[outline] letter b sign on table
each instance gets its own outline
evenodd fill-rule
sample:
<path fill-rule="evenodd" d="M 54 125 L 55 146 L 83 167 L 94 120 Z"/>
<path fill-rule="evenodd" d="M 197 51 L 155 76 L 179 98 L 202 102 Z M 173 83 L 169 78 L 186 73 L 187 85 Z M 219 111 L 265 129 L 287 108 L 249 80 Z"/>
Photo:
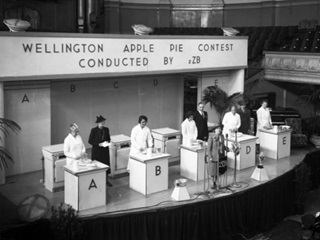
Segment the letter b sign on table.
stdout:
<path fill-rule="evenodd" d="M 155 166 L 155 176 L 157 176 L 161 174 L 161 166 L 157 166 L 159 165 Z"/>

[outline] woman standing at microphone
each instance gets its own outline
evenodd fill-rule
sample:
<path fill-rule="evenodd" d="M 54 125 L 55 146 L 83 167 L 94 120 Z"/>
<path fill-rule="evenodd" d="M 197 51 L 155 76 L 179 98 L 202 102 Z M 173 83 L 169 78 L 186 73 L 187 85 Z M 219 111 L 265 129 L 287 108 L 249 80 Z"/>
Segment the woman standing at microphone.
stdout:
<path fill-rule="evenodd" d="M 219 187 L 219 180 L 218 182 L 219 176 L 219 158 L 225 156 L 225 151 L 226 149 L 224 141 L 225 139 L 223 133 L 222 135 L 221 127 L 222 126 L 218 125 L 213 128 L 214 129 L 214 133 L 213 134 L 209 136 L 208 145 L 208 175 L 209 175 L 212 182 L 212 184 L 211 188 L 214 189 L 218 189 Z"/>

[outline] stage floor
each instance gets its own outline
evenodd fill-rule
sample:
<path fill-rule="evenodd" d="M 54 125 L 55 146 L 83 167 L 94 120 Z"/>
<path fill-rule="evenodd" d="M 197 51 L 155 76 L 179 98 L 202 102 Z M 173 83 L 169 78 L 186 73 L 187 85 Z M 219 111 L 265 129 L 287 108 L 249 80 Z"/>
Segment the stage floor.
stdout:
<path fill-rule="evenodd" d="M 198 193 L 208 189 L 208 182 L 201 181 L 197 182 L 190 180 L 187 183 L 187 189 L 191 199 L 178 202 L 171 199 L 171 195 L 174 189 L 174 180 L 181 178 L 179 165 L 169 166 L 169 189 L 164 191 L 152 194 L 146 196 L 129 188 L 129 176 L 114 179 L 110 178 L 111 183 L 112 181 L 113 187 L 108 187 L 107 194 L 107 204 L 104 206 L 79 212 L 79 215 L 84 217 L 91 216 L 122 214 L 137 211 L 143 211 L 157 208 L 170 207 L 174 207 L 179 205 L 197 201 L 204 201 L 212 198 L 216 198 L 251 188 L 265 183 L 250 179 L 255 167 L 253 167 L 237 171 L 237 181 L 241 184 L 241 188 L 233 188 L 233 192 L 228 190 L 218 191 L 210 190 L 211 194 L 204 196 L 199 196 Z M 53 193 L 47 190 L 41 182 L 42 176 L 42 171 L 29 173 L 15 176 L 7 177 L 6 184 L 0 186 L 0 193 L 1 199 L 0 209 L 1 223 L 12 223 L 17 220 L 14 216 L 16 215 L 14 206 L 18 205 L 22 200 L 29 196 L 36 194 L 40 194 L 45 196 L 49 199 L 52 206 L 58 205 L 64 201 L 64 191 L 61 191 Z M 264 166 L 270 179 L 269 181 L 285 173 L 290 170 L 296 165 L 302 161 L 306 153 L 310 152 L 314 148 L 310 148 L 300 149 L 292 149 L 290 157 L 283 158 L 278 160 L 266 158 L 264 162 Z M 223 184 L 226 185 L 233 183 L 234 173 L 233 169 L 228 169 L 225 179 Z M 8 203 L 2 204 L 4 199 Z"/>

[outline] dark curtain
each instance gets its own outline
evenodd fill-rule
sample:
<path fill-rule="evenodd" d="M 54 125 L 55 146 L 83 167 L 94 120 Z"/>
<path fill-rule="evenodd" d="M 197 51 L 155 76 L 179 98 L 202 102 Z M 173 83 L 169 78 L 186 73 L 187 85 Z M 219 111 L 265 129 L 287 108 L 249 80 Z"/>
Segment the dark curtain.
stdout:
<path fill-rule="evenodd" d="M 253 188 L 234 194 L 220 198 L 192 203 L 175 207 L 162 208 L 157 210 L 147 211 L 140 213 L 134 213 L 113 217 L 103 217 L 87 219 L 86 224 L 87 232 L 91 239 L 104 239 L 121 240 L 126 239 L 135 240 L 146 239 L 155 240 L 170 239 L 174 240 L 195 239 L 221 239 L 242 234 L 250 235 L 262 231 L 270 229 L 273 225 L 289 215 L 295 214 L 294 199 L 294 171 L 292 170 L 282 176 Z"/>
<path fill-rule="evenodd" d="M 160 207 L 156 209 L 133 213 L 126 213 L 121 215 L 109 216 L 107 214 L 89 218 L 84 218 L 86 237 L 85 239 L 103 240 L 160 240 L 169 239 L 176 240 L 221 239 L 225 240 L 236 239 L 242 239 L 241 234 L 248 236 L 267 230 L 287 216 L 295 214 L 295 208 L 294 204 L 295 200 L 294 183 L 295 171 L 293 169 L 288 172 L 274 179 L 255 187 L 246 189 L 246 190 L 226 196 L 208 200 L 201 200 L 182 205 L 171 207 Z M 49 221 L 39 221 L 19 228 L 15 228 L 0 232 L 0 239 L 52 239 L 50 230 Z"/>
<path fill-rule="evenodd" d="M 319 187 L 320 183 L 320 149 L 317 149 L 307 154 L 306 155 L 303 161 L 308 164 L 311 168 L 311 174 L 310 178 L 312 183 L 311 189 L 316 189 Z"/>

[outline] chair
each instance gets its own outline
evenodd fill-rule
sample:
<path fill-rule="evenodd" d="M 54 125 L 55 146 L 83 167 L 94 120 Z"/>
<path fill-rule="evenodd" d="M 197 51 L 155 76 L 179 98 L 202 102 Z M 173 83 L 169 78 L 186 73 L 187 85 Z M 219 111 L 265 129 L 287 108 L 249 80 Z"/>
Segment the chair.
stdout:
<path fill-rule="evenodd" d="M 301 120 L 301 118 L 286 118 L 285 120 L 285 124 L 291 127 L 292 131 L 291 136 L 291 147 L 304 147 L 308 145 L 308 140 L 306 135 L 302 133 Z"/>
<path fill-rule="evenodd" d="M 309 29 L 316 29 L 316 28 L 318 24 L 318 20 L 316 19 L 313 19 L 309 20 L 308 26 L 309 24 Z"/>
<path fill-rule="evenodd" d="M 307 29 L 309 26 L 309 21 L 306 19 L 304 19 L 300 21 L 299 24 L 299 29 Z"/>

